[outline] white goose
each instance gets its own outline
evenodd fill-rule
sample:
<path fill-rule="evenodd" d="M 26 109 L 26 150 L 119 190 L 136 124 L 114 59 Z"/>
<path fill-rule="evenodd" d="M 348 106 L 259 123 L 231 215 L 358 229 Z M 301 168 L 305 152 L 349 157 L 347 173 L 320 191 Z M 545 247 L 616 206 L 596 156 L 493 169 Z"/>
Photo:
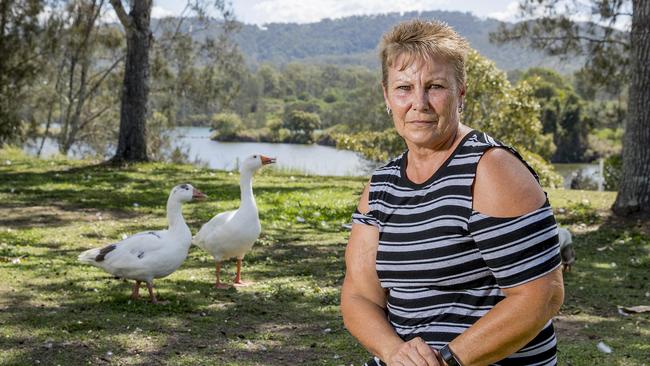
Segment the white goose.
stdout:
<path fill-rule="evenodd" d="M 173 188 L 167 202 L 167 217 L 169 225 L 167 230 L 141 232 L 116 243 L 82 252 L 78 257 L 79 261 L 101 268 L 118 277 L 136 280 L 131 294 L 133 298 L 139 298 L 139 290 L 141 282 L 145 282 L 152 302 L 157 303 L 156 297 L 153 291 L 153 279 L 167 276 L 179 268 L 187 256 L 192 237 L 191 232 L 184 220 L 181 207 L 183 202 L 204 198 L 207 196 L 188 184 L 182 184 Z"/>
<path fill-rule="evenodd" d="M 229 287 L 220 282 L 221 261 L 233 257 L 237 257 L 237 270 L 234 282 L 236 286 L 246 285 L 241 279 L 241 268 L 244 255 L 251 249 L 261 232 L 261 226 L 252 187 L 252 179 L 255 172 L 265 165 L 274 163 L 276 159 L 257 154 L 247 157 L 243 162 L 240 168 L 240 188 L 241 200 L 239 209 L 220 213 L 213 217 L 209 222 L 205 223 L 194 237 L 193 243 L 205 250 L 214 257 L 216 264 L 216 288 L 224 288 Z"/>

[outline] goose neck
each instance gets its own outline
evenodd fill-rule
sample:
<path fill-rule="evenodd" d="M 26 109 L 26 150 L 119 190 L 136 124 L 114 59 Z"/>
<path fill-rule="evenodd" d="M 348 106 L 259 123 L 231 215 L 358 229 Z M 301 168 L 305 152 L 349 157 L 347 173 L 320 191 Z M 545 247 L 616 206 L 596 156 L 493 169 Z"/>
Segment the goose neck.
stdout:
<path fill-rule="evenodd" d="M 252 173 L 247 171 L 241 172 L 240 181 L 240 192 L 241 204 L 242 206 L 252 204 L 254 207 L 255 203 L 252 186 Z"/>
<path fill-rule="evenodd" d="M 180 201 L 174 200 L 170 198 L 167 203 L 167 217 L 169 226 L 169 230 L 172 231 L 177 228 L 187 227 L 184 220 L 182 213 L 182 205 Z"/>

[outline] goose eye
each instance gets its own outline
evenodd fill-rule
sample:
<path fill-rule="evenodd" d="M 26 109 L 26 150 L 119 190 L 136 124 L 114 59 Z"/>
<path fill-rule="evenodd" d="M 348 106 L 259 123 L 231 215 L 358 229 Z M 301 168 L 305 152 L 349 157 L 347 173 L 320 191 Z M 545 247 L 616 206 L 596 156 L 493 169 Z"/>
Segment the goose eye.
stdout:
<path fill-rule="evenodd" d="M 253 158 L 257 158 L 257 155 L 254 155 Z"/>
<path fill-rule="evenodd" d="M 186 190 L 188 189 L 188 188 L 186 184 L 184 184 L 179 187 Z"/>

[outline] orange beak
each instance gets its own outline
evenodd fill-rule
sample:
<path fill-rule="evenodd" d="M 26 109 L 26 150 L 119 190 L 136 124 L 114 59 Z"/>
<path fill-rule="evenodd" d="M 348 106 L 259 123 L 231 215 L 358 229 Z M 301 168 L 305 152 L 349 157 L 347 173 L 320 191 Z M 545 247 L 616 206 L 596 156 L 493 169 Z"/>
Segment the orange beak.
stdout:
<path fill-rule="evenodd" d="M 192 198 L 195 200 L 201 200 L 207 198 L 208 196 L 195 188 L 193 190 Z"/>
<path fill-rule="evenodd" d="M 260 156 L 261 160 L 263 165 L 271 164 L 276 162 L 276 160 L 275 158 L 271 158 L 261 155 Z"/>

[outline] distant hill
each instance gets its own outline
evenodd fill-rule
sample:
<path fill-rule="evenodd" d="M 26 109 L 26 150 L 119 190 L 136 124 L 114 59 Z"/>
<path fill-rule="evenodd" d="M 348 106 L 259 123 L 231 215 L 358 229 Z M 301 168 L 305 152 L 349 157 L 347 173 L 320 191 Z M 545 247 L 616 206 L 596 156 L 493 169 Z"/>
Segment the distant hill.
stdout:
<path fill-rule="evenodd" d="M 241 30 L 236 34 L 235 39 L 246 59 L 252 65 L 266 62 L 280 66 L 290 62 L 348 65 L 362 65 L 373 69 L 379 66 L 376 47 L 382 34 L 399 22 L 413 18 L 442 20 L 448 23 L 462 35 L 484 56 L 496 62 L 497 66 L 505 71 L 540 66 L 552 68 L 562 73 L 572 72 L 580 68 L 581 62 L 575 59 L 562 61 L 557 57 L 548 57 L 541 52 L 523 48 L 516 44 L 498 46 L 489 42 L 489 33 L 497 29 L 499 21 L 492 19 L 481 19 L 469 13 L 442 11 L 394 13 L 379 15 L 355 16 L 338 19 L 325 19 L 319 22 L 306 24 L 284 23 L 271 23 L 262 28 L 255 25 L 242 24 Z M 194 32 L 194 36 L 199 38 L 219 33 L 219 24 L 214 21 L 206 31 Z"/>

